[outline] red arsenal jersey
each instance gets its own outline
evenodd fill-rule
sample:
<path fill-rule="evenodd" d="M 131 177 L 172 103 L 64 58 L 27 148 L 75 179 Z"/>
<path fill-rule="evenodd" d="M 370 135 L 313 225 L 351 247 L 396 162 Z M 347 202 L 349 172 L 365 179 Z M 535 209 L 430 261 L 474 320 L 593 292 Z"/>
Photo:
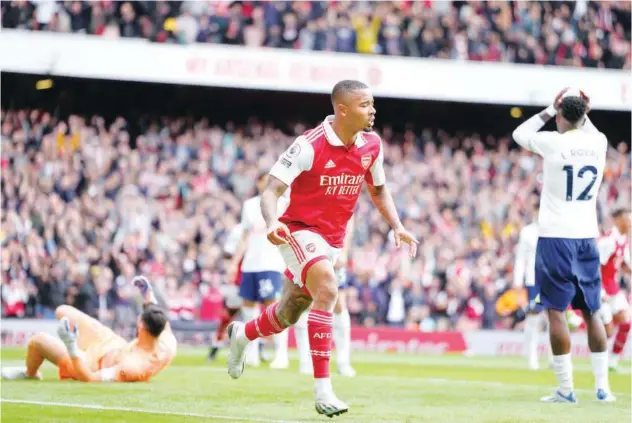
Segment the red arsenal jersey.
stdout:
<path fill-rule="evenodd" d="M 290 186 L 290 204 L 279 220 L 287 225 L 292 232 L 300 230 L 309 230 L 319 234 L 332 246 L 338 248 L 342 247 L 347 224 L 352 215 L 364 181 L 375 186 L 379 186 L 385 183 L 382 145 L 380 137 L 374 132 L 357 134 L 354 144 L 346 148 L 330 126 L 334 116 L 328 116 L 322 124 L 298 137 L 271 169 L 270 174 Z"/>
<path fill-rule="evenodd" d="M 617 279 L 623 259 L 629 264 L 629 241 L 627 236 L 622 234 L 615 228 L 613 228 L 598 239 L 598 247 L 600 256 L 601 266 L 602 287 L 609 296 L 617 295 L 619 289 L 619 285 Z"/>

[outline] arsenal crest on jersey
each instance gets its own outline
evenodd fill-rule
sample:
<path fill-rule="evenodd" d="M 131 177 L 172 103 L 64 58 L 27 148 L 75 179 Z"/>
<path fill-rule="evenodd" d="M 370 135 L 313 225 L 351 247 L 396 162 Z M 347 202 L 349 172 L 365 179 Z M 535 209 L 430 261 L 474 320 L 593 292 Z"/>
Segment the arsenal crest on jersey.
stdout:
<path fill-rule="evenodd" d="M 372 158 L 372 155 L 370 154 L 366 154 L 361 157 L 361 164 L 365 170 L 370 166 Z"/>

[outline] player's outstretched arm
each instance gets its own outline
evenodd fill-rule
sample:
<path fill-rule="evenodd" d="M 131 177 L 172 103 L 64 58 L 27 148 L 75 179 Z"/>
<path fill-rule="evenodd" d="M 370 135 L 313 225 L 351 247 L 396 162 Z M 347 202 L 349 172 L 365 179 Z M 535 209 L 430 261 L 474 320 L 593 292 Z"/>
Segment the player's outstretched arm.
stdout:
<path fill-rule="evenodd" d="M 377 186 L 370 184 L 366 184 L 373 203 L 390 225 L 394 232 L 396 247 L 399 247 L 402 241 L 410 245 L 410 256 L 414 257 L 416 254 L 418 242 L 415 237 L 406 230 L 403 226 L 400 219 L 390 191 L 385 184 Z"/>
<path fill-rule="evenodd" d="M 134 277 L 132 283 L 138 288 L 140 292 L 143 297 L 144 303 L 144 307 L 151 305 L 158 305 L 158 302 L 154 293 L 153 287 L 147 278 L 139 275 Z M 167 321 L 166 325 L 159 338 L 162 341 L 166 341 L 173 345 L 174 350 L 175 348 L 175 336 L 171 329 L 170 323 Z"/>

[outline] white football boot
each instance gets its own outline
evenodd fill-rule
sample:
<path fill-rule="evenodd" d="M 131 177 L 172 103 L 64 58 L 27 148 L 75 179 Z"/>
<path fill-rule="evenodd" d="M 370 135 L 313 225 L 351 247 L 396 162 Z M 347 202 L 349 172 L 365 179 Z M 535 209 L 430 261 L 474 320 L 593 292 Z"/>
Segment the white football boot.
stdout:
<path fill-rule="evenodd" d="M 557 403 L 578 403 L 575 395 L 572 391 L 567 395 L 563 395 L 558 389 L 554 394 L 540 398 L 540 402 Z"/>
<path fill-rule="evenodd" d="M 245 335 L 245 324 L 241 322 L 232 322 L 227 326 L 227 331 L 229 339 L 230 350 L 227 365 L 229 375 L 234 379 L 238 379 L 243 373 L 245 365 L 246 353 L 249 342 Z"/>
<path fill-rule="evenodd" d="M 22 367 L 3 367 L 1 372 L 2 380 L 42 380 L 43 378 L 40 372 L 37 372 L 36 376 L 32 377 L 27 376 L 26 372 L 26 368 Z"/>

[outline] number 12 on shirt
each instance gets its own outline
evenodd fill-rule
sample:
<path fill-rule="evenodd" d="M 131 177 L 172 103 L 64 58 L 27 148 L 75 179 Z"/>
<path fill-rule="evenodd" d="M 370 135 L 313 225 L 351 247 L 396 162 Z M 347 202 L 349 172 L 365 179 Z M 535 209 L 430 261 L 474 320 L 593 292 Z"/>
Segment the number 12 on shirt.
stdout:
<path fill-rule="evenodd" d="M 586 201 L 592 198 L 590 191 L 596 180 L 599 172 L 595 166 L 588 165 L 582 167 L 577 174 L 577 178 L 583 179 L 586 175 L 586 179 L 590 178 L 588 185 L 575 200 L 580 201 Z M 566 190 L 566 201 L 573 201 L 574 167 L 571 165 L 565 165 L 563 169 L 566 173 L 567 177 Z"/>

